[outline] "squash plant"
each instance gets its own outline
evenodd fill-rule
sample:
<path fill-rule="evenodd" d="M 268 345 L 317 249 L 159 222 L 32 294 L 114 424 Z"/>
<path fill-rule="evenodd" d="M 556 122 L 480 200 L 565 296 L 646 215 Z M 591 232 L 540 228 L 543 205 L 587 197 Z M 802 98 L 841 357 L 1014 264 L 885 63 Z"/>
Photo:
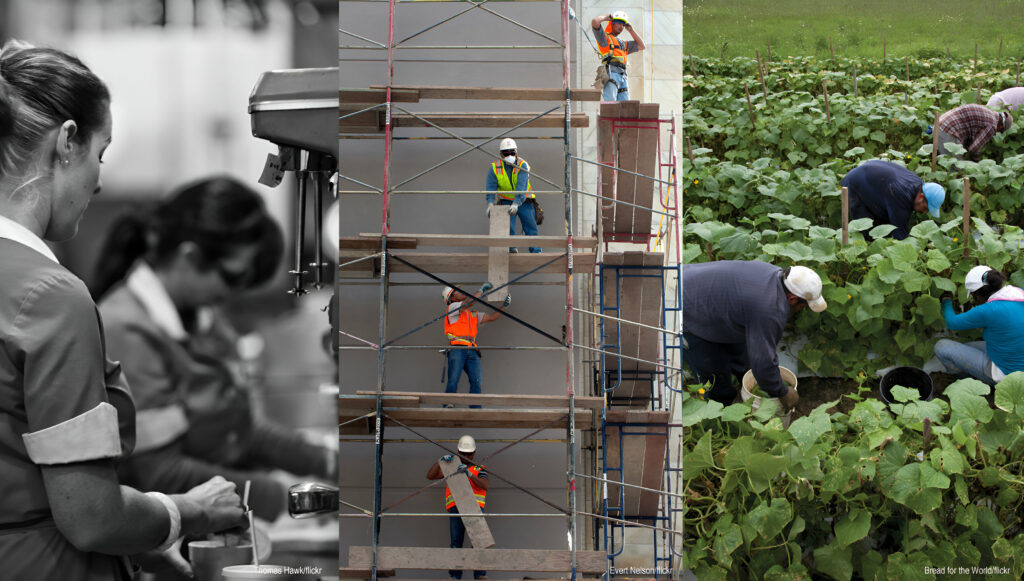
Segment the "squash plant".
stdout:
<path fill-rule="evenodd" d="M 701 580 L 857 579 L 936 579 L 926 568 L 943 568 L 942 579 L 1021 579 L 1024 572 L 1024 373 L 1016 372 L 993 388 L 970 378 L 949 385 L 941 398 L 920 402 L 917 389 L 893 388 L 896 404 L 889 406 L 867 395 L 867 387 L 845 396 L 856 402 L 849 414 L 827 411 L 839 401 L 827 402 L 785 428 L 774 415 L 774 399 L 753 412 L 748 402 L 725 407 L 684 392 L 683 410 L 684 563 Z"/>

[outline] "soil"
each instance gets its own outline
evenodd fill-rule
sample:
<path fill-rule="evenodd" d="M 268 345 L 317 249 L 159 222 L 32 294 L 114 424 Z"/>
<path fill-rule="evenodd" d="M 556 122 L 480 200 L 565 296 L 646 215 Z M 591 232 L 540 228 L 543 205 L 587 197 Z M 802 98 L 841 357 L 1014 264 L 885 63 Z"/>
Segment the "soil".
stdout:
<path fill-rule="evenodd" d="M 809 414 L 818 406 L 829 401 L 840 400 L 839 404 L 828 411 L 839 411 L 847 414 L 852 410 L 856 402 L 849 398 L 841 397 L 847 394 L 853 394 L 857 392 L 857 382 L 843 378 L 801 377 L 798 380 L 799 401 L 792 415 L 793 420 Z M 936 396 L 941 395 L 949 384 L 954 382 L 959 378 L 949 374 L 936 372 L 930 374 Z M 879 399 L 879 384 L 880 378 L 869 378 L 863 385 L 871 388 L 871 392 L 865 395 Z"/>

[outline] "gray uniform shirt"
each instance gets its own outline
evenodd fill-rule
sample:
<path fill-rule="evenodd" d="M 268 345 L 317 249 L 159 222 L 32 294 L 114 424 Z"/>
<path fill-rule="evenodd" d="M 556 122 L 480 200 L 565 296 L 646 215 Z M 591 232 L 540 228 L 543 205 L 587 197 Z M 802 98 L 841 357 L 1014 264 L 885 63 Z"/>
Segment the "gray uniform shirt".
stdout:
<path fill-rule="evenodd" d="M 708 263 L 683 265 L 683 329 L 712 343 L 745 344 L 750 367 L 760 387 L 770 394 L 782 394 L 786 391 L 778 370 L 777 346 L 791 310 L 782 281 L 782 268 L 759 261 L 720 261 Z"/>

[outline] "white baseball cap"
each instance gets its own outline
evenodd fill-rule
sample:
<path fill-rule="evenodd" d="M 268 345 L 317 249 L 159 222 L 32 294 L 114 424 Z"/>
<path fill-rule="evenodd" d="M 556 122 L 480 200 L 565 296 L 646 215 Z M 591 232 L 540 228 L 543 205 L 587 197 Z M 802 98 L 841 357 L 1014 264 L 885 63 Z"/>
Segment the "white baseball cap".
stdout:
<path fill-rule="evenodd" d="M 783 281 L 786 289 L 791 293 L 807 301 L 809 307 L 815 312 L 823 312 L 827 307 L 827 303 L 822 297 L 822 282 L 818 274 L 806 267 L 800 266 L 794 266 L 790 268 L 789 274 Z"/>
<path fill-rule="evenodd" d="M 992 270 L 989 266 L 981 265 L 972 268 L 967 274 L 965 278 L 965 285 L 970 294 L 975 292 L 985 285 L 985 281 L 984 278 L 988 271 Z"/>
<path fill-rule="evenodd" d="M 472 436 L 468 435 L 463 435 L 459 440 L 457 448 L 459 452 L 468 453 L 475 452 L 476 448 L 475 440 Z"/>

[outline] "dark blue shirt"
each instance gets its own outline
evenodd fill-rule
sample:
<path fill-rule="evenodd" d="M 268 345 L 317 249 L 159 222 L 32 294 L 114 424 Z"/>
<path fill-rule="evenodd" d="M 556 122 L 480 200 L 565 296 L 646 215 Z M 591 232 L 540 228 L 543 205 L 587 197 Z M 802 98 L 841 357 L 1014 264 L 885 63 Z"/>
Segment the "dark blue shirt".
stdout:
<path fill-rule="evenodd" d="M 777 347 L 791 310 L 782 281 L 782 268 L 760 261 L 719 261 L 708 263 L 683 265 L 683 329 L 710 342 L 733 344 L 745 344 L 750 368 L 759 386 L 769 394 L 777 397 L 783 395 L 786 389 L 779 373 Z"/>
<path fill-rule="evenodd" d="M 850 171 L 841 181 L 841 186 L 849 188 L 850 220 L 868 217 L 874 221 L 875 225 L 890 224 L 896 227 L 891 236 L 899 241 L 909 236 L 909 221 L 914 208 L 914 198 L 922 190 L 923 182 L 915 173 L 895 163 L 878 160 L 870 160 Z"/>

